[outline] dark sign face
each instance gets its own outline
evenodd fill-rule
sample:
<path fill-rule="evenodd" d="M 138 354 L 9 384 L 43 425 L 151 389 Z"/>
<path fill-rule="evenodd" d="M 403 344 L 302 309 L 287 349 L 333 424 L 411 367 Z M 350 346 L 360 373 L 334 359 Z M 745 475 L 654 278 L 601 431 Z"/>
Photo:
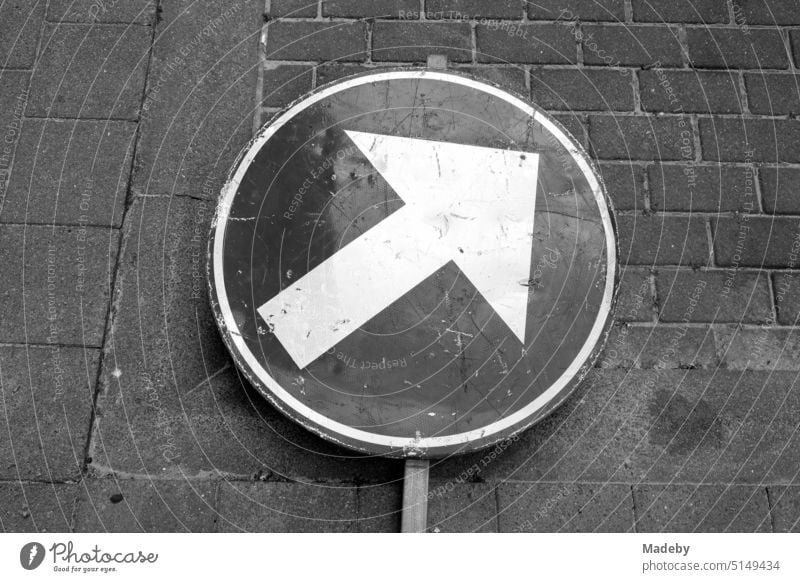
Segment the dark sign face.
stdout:
<path fill-rule="evenodd" d="M 528 427 L 559 404 L 589 369 L 607 333 L 615 288 L 616 244 L 610 213 L 600 182 L 581 148 L 540 110 L 497 88 L 450 72 L 403 70 L 356 76 L 316 91 L 265 126 L 243 154 L 222 193 L 210 247 L 210 278 L 212 301 L 223 336 L 239 367 L 259 390 L 284 413 L 325 438 L 364 452 L 400 456 L 440 456 L 483 448 Z"/>

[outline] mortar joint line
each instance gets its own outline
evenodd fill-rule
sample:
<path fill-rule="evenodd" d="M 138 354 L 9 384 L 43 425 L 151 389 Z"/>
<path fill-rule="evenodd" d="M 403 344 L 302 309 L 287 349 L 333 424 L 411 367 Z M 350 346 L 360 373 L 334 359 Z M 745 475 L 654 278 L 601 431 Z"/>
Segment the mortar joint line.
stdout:
<path fill-rule="evenodd" d="M 681 24 L 677 28 L 677 35 L 683 64 L 682 69 L 693 69 L 689 53 L 688 34 L 685 25 Z"/>
<path fill-rule="evenodd" d="M 633 517 L 633 532 L 638 534 L 638 524 L 639 520 L 638 509 L 636 505 L 634 486 L 633 484 L 629 484 L 631 500 Z"/>
<path fill-rule="evenodd" d="M 477 24 L 474 20 L 469 23 L 470 27 L 471 55 L 471 62 L 474 66 L 478 62 L 477 55 L 478 51 L 477 40 Z"/>
<path fill-rule="evenodd" d="M 773 501 L 770 494 L 770 487 L 765 484 L 764 488 L 767 500 L 768 509 L 770 520 L 771 529 L 774 534 L 776 532 L 775 519 Z"/>
<path fill-rule="evenodd" d="M 704 224 L 709 252 L 709 262 L 711 267 L 718 267 L 715 253 L 713 236 L 710 217 L 706 217 L 704 220 Z"/>
<path fill-rule="evenodd" d="M 261 112 L 263 102 L 264 78 L 268 61 L 266 55 L 266 47 L 269 22 L 264 22 L 261 27 L 257 50 L 258 69 L 256 82 L 255 109 L 253 116 L 253 122 L 251 136 L 255 136 L 260 128 L 262 119 Z"/>
<path fill-rule="evenodd" d="M 759 211 L 759 214 L 768 215 L 764 210 L 763 195 L 760 182 L 760 168 L 755 164 L 751 164 L 752 171 L 753 177 L 753 186 Z M 775 216 L 775 215 L 769 215 L 773 217 L 773 221 Z"/>
<path fill-rule="evenodd" d="M 373 64 L 373 55 L 374 43 L 373 39 L 374 33 L 374 20 L 366 20 L 366 36 L 365 40 L 366 44 L 366 57 L 365 64 L 369 65 Z"/>
<path fill-rule="evenodd" d="M 750 116 L 751 112 L 749 108 L 749 101 L 747 96 L 746 85 L 744 77 L 744 74 L 741 70 L 736 73 L 737 78 L 737 82 L 743 114 Z"/>
<path fill-rule="evenodd" d="M 726 0 L 726 7 L 728 11 L 728 23 L 726 24 L 732 25 L 736 25 L 735 18 L 735 13 L 733 5 L 733 0 Z"/>
<path fill-rule="evenodd" d="M 214 503 L 214 532 L 218 533 L 220 532 L 221 518 L 221 506 L 220 502 L 223 479 L 219 481 L 214 481 L 214 489 L 213 493 Z"/>
<path fill-rule="evenodd" d="M 524 65 L 523 67 L 524 79 L 524 83 L 527 91 L 527 95 L 529 99 L 533 100 L 532 85 L 532 79 L 531 72 L 532 70 L 531 65 Z"/>
<path fill-rule="evenodd" d="M 692 126 L 692 130 L 695 150 L 694 160 L 689 162 L 695 164 L 702 162 L 702 147 L 699 124 L 699 117 L 695 114 L 690 114 L 690 122 Z"/>
<path fill-rule="evenodd" d="M 790 39 L 788 30 L 785 28 L 779 28 L 778 31 L 784 46 L 784 49 L 787 56 L 788 68 L 793 71 L 795 70 L 794 64 L 795 65 L 793 57 Z"/>
<path fill-rule="evenodd" d="M 643 212 L 648 215 L 652 213 L 652 204 L 650 188 L 649 171 L 649 165 L 645 165 L 642 172 L 643 176 L 642 181 L 642 190 Z"/>
<path fill-rule="evenodd" d="M 495 483 L 493 486 L 493 493 L 495 508 L 494 516 L 495 518 L 495 532 L 500 532 L 500 517 L 501 509 L 499 492 L 500 484 L 502 483 Z"/>
<path fill-rule="evenodd" d="M 641 89 L 638 76 L 640 74 L 634 69 L 630 69 L 631 75 L 631 84 L 633 92 L 634 113 L 644 113 L 641 107 L 641 95 L 640 93 Z"/>
<path fill-rule="evenodd" d="M 800 68 L 800 47 L 798 49 L 798 56 L 796 61 L 794 57 L 791 48 L 791 42 L 787 42 L 789 53 L 789 70 L 796 73 L 798 72 L 798 68 Z M 786 30 L 786 38 L 788 41 L 790 31 Z M 794 29 L 799 37 L 800 35 L 800 29 Z M 800 45 L 800 39 L 797 43 Z"/>
<path fill-rule="evenodd" d="M 651 267 L 648 274 L 648 280 L 650 289 L 652 305 L 651 308 L 652 314 L 652 318 L 651 322 L 656 324 L 659 322 L 660 312 L 660 307 L 658 293 L 657 294 L 656 276 L 655 269 Z"/>
<path fill-rule="evenodd" d="M 768 290 L 770 297 L 770 301 L 771 315 L 772 325 L 774 326 L 777 321 L 777 306 L 776 295 L 773 283 L 773 278 L 771 272 L 765 273 L 766 277 Z"/>

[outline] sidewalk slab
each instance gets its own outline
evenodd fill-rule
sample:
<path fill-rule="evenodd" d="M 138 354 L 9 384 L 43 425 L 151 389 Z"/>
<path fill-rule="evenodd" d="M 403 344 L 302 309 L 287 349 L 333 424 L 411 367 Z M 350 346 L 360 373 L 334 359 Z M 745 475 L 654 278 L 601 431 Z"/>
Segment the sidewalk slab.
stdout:
<path fill-rule="evenodd" d="M 638 76 L 641 95 L 642 109 L 653 112 L 696 113 L 706 114 L 711 113 L 741 113 L 743 105 L 739 89 L 739 80 L 735 73 L 728 72 L 686 71 L 666 71 L 659 69 L 638 72 Z"/>
<path fill-rule="evenodd" d="M 615 210 L 644 210 L 644 170 L 641 166 L 628 163 L 606 163 L 599 164 L 599 170 L 603 180 L 606 192 L 613 202 Z"/>
<path fill-rule="evenodd" d="M 372 58 L 376 61 L 396 61 L 426 63 L 429 54 L 441 54 L 447 56 L 449 62 L 470 62 L 472 58 L 471 37 L 470 25 L 466 23 L 450 23 L 401 21 L 395 22 L 379 21 L 374 24 L 372 36 Z"/>
<path fill-rule="evenodd" d="M 3 148 L 0 148 L 0 153 L 5 153 L 5 149 L 12 149 L 19 138 L 19 128 L 21 124 L 25 106 L 28 98 L 28 86 L 31 75 L 30 71 L 0 70 L 0 132 Z"/>
<path fill-rule="evenodd" d="M 769 0 L 737 0 L 736 5 L 741 12 L 741 17 L 744 22 L 750 24 L 760 24 L 773 26 L 780 25 L 796 25 L 800 24 L 800 15 L 794 2 L 776 3 Z"/>
<path fill-rule="evenodd" d="M 0 523 L 4 532 L 9 533 L 13 532 L 20 533 L 71 532 L 74 509 L 80 486 L 74 483 L 64 484 L 7 482 L 0 484 Z"/>
<path fill-rule="evenodd" d="M 598 361 L 599 367 L 610 368 L 633 368 L 652 369 L 656 368 L 677 369 L 688 369 L 701 368 L 714 369 L 720 364 L 716 353 L 715 336 L 711 329 L 688 328 L 659 326 L 651 327 L 629 326 L 620 324 L 613 326 L 603 352 Z"/>
<path fill-rule="evenodd" d="M 617 233 L 621 263 L 627 265 L 641 265 L 645 266 L 664 265 L 681 265 L 704 266 L 708 264 L 709 254 L 705 220 L 699 216 L 645 215 L 631 216 L 617 216 Z"/>
<path fill-rule="evenodd" d="M 796 73 L 779 73 L 771 74 L 759 73 L 748 73 L 744 75 L 749 110 L 753 113 L 764 115 L 788 115 L 797 116 L 800 112 L 800 101 L 798 97 L 800 78 Z"/>
<path fill-rule="evenodd" d="M 520 95 L 527 99 L 529 92 L 525 83 L 525 72 L 523 67 L 519 66 L 504 67 L 498 66 L 471 66 L 467 65 L 449 69 L 456 72 L 460 72 L 469 74 L 482 81 L 487 81 L 491 84 L 498 85 L 513 94 Z"/>
<path fill-rule="evenodd" d="M 577 64 L 577 45 L 570 28 L 561 24 L 526 23 L 515 26 L 514 30 L 491 25 L 480 24 L 476 27 L 477 57 L 478 62 L 486 63 L 523 64 Z"/>
<path fill-rule="evenodd" d="M 715 330 L 719 351 L 722 355 L 722 364 L 729 369 L 742 370 L 781 370 L 800 371 L 800 331 L 796 328 L 782 328 L 763 326 L 759 329 L 726 327 Z"/>
<path fill-rule="evenodd" d="M 689 532 L 706 533 L 739 532 L 747 533 L 772 531 L 766 490 L 762 487 L 734 485 L 729 487 L 722 485 L 648 485 L 633 488 L 636 507 L 638 532 Z"/>
<path fill-rule="evenodd" d="M 790 273 L 775 273 L 773 276 L 773 284 L 775 291 L 777 318 L 779 324 L 796 326 L 800 320 L 800 279 L 796 274 Z"/>
<path fill-rule="evenodd" d="M 487 18 L 492 19 L 517 20 L 521 19 L 524 11 L 521 3 L 516 0 L 494 0 L 490 3 L 479 0 L 426 0 L 425 6 L 426 16 L 429 19 L 439 18 L 461 20 L 475 20 Z"/>
<path fill-rule="evenodd" d="M 283 17 L 292 18 L 312 18 L 316 17 L 319 0 L 271 0 L 270 5 L 270 9 L 269 16 L 275 18 Z"/>
<path fill-rule="evenodd" d="M 791 486 L 780 486 L 768 487 L 768 493 L 775 533 L 784 533 L 791 532 L 796 533 L 800 532 L 800 486 L 793 485 Z"/>
<path fill-rule="evenodd" d="M 69 225 L 120 226 L 124 209 L 130 171 L 136 123 L 122 121 L 56 120 L 29 119 L 23 121 L 20 140 L 17 146 L 14 166 L 0 218 L 2 222 Z"/>
<path fill-rule="evenodd" d="M 50 22 L 73 22 L 90 23 L 94 22 L 107 23 L 127 23 L 152 24 L 156 13 L 156 0 L 127 0 L 123 1 L 103 0 L 51 0 L 48 7 L 47 17 Z"/>
<path fill-rule="evenodd" d="M 677 27 L 654 27 L 628 24 L 612 25 L 597 25 L 589 24 L 581 28 L 581 39 L 585 65 L 600 65 L 646 67 L 658 64 L 664 67 L 680 67 L 683 63 L 683 52 L 679 38 L 679 31 Z"/>
<path fill-rule="evenodd" d="M 401 527 L 402 499 L 402 480 L 380 485 L 363 485 L 358 488 L 358 532 L 371 533 L 383 532 L 390 533 L 396 533 L 400 531 Z"/>
<path fill-rule="evenodd" d="M 742 27 L 732 28 L 711 28 L 699 27 L 686 30 L 690 63 L 693 67 L 731 69 L 743 68 L 750 69 L 786 69 L 789 63 L 782 36 L 778 29 L 768 29 L 746 30 Z"/>
<path fill-rule="evenodd" d="M 366 61 L 367 35 L 366 23 L 362 21 L 319 21 L 315 22 L 305 21 L 277 20 L 268 25 L 265 51 L 267 60 Z"/>
<path fill-rule="evenodd" d="M 547 110 L 557 110 L 632 111 L 634 107 L 634 95 L 631 74 L 626 70 L 624 74 L 618 70 L 583 70 L 532 68 L 531 73 L 531 90 L 534 103 Z"/>
<path fill-rule="evenodd" d="M 686 321 L 697 323 L 765 323 L 771 318 L 772 303 L 769 291 L 768 277 L 762 273 L 730 271 L 698 271 L 687 269 L 661 268 L 656 275 L 656 286 L 659 303 L 659 314 L 662 321 L 680 323 Z"/>
<path fill-rule="evenodd" d="M 54 346 L 50 347 L 0 347 L 0 381 L 2 392 L 0 403 L 0 416 L 3 420 L 2 432 L 11 437 L 0 440 L 0 479 L 74 480 L 80 478 L 90 420 L 99 355 L 99 351 Z"/>
<path fill-rule="evenodd" d="M 34 64 L 47 1 L 43 0 L 34 0 L 30 2 L 3 2 L 0 6 L 0 23 L 3 23 L 4 30 L 0 38 L 0 68 L 31 68 Z"/>
<path fill-rule="evenodd" d="M 322 17 L 359 18 L 393 18 L 410 19 L 417 15 L 421 9 L 418 0 L 322 0 Z M 432 9 L 426 5 L 426 10 L 430 11 Z"/>
<path fill-rule="evenodd" d="M 795 434 L 796 420 L 800 411 L 800 396 L 794 388 L 795 372 L 743 372 L 716 370 L 618 370 L 594 369 L 573 395 L 549 417 L 522 434 L 492 462 L 483 467 L 480 476 L 486 481 L 508 478 L 529 481 L 582 482 L 663 483 L 675 480 L 684 483 L 789 484 L 800 460 L 799 436 Z M 431 469 L 432 479 L 455 478 L 468 467 L 481 462 L 481 453 L 452 458 Z"/>
<path fill-rule="evenodd" d="M 28 88 L 31 73 L 27 71 L 0 71 L 0 141 L 0 193 L 0 214 L 5 204 L 5 199 L 16 150 L 20 137 L 22 119 L 29 93 Z"/>
<path fill-rule="evenodd" d="M 444 533 L 467 532 L 480 532 L 484 533 L 497 531 L 497 506 L 494 486 L 483 483 L 459 483 L 432 479 L 429 484 L 428 532 Z"/>
<path fill-rule="evenodd" d="M 712 161 L 754 163 L 800 163 L 800 120 L 794 119 L 737 118 L 733 117 L 712 117 L 699 119 L 700 139 L 703 159 Z"/>
<path fill-rule="evenodd" d="M 758 171 L 761 188 L 762 202 L 766 213 L 773 214 L 800 214 L 800 196 L 796 196 L 796 185 L 800 179 L 800 170 L 794 168 L 782 167 L 778 168 L 762 167 Z"/>
<path fill-rule="evenodd" d="M 694 2 L 690 0 L 668 0 L 664 1 L 644 0 L 632 0 L 633 19 L 638 22 L 652 22 L 656 23 L 671 22 L 704 23 L 704 24 L 727 23 L 729 19 L 728 6 L 726 0 L 704 0 L 704 2 Z"/>
<path fill-rule="evenodd" d="M 598 158 L 612 160 L 639 160 L 643 161 L 686 160 L 694 160 L 694 142 L 686 144 L 686 149 L 682 149 L 681 132 L 691 131 L 690 120 L 679 117 L 651 117 L 612 115 L 590 115 L 589 120 L 589 132 L 592 148 Z"/>
<path fill-rule="evenodd" d="M 134 120 L 138 118 L 148 61 L 152 32 L 149 27 L 119 25 L 89 26 L 78 24 L 49 25 L 45 27 L 42 50 L 31 83 L 31 95 L 26 111 L 27 116 Z"/>
<path fill-rule="evenodd" d="M 781 268 L 791 260 L 792 248 L 795 241 L 800 234 L 800 218 L 758 216 L 752 217 L 746 215 L 741 217 L 717 217 L 712 220 L 715 252 L 718 265 L 728 267 L 768 267 Z"/>
<path fill-rule="evenodd" d="M 106 478 L 84 480 L 81 496 L 77 504 L 75 532 L 86 532 L 136 533 L 143 532 L 215 532 L 216 502 L 216 483 L 208 481 L 129 480 Z"/>
<path fill-rule="evenodd" d="M 743 212 L 755 202 L 752 187 L 752 171 L 749 178 L 751 189 L 748 193 L 745 186 L 748 180 L 748 172 L 747 168 L 724 166 L 699 166 L 689 163 L 684 165 L 669 165 L 655 164 L 648 167 L 650 206 L 653 211 L 723 212 L 737 211 Z"/>
<path fill-rule="evenodd" d="M 579 0 L 536 0 L 535 2 L 525 0 L 529 18 L 547 20 L 553 19 L 568 21 L 578 17 L 581 21 L 603 21 L 620 22 L 625 20 L 624 0 L 595 0 L 589 3 Z"/>
<path fill-rule="evenodd" d="M 265 107 L 284 107 L 312 89 L 313 67 L 309 65 L 281 65 L 269 64 L 264 67 L 262 92 L 263 96 L 261 105 Z"/>
<path fill-rule="evenodd" d="M 499 515 L 499 532 L 623 532 L 632 531 L 634 526 L 633 503 L 630 486 L 617 484 L 555 483 L 502 483 L 498 485 Z"/>
<path fill-rule="evenodd" d="M 621 322 L 649 322 L 653 321 L 656 305 L 656 298 L 651 286 L 651 273 L 649 269 L 633 267 L 622 267 L 620 271 L 620 282 L 617 294 L 617 302 L 615 310 L 615 320 Z"/>
<path fill-rule="evenodd" d="M 143 102 L 139 136 L 132 183 L 134 193 L 152 195 L 180 195 L 215 200 L 237 155 L 251 137 L 256 100 L 256 87 L 259 63 L 257 49 L 261 30 L 263 2 L 234 3 L 223 11 L 217 6 L 188 1 L 166 3 L 158 24 L 145 97 Z"/>
<path fill-rule="evenodd" d="M 327 484 L 272 482 L 222 482 L 219 491 L 219 531 L 226 532 L 347 532 L 352 533 L 357 531 L 357 510 L 356 487 L 334 486 Z"/>
<path fill-rule="evenodd" d="M 29 226 L 0 224 L 0 264 L 4 265 L 4 275 L 0 280 L 0 296 L 5 302 L 5 316 L 0 322 L 0 342 L 47 344 L 65 344 L 100 348 L 110 299 L 110 281 L 115 269 L 119 232 L 111 228 L 68 226 Z"/>

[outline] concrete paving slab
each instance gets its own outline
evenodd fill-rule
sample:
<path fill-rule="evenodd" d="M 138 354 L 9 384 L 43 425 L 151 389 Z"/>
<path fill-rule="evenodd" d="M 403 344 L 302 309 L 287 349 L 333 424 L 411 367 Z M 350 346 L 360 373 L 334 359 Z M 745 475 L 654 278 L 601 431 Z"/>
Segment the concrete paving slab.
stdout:
<path fill-rule="evenodd" d="M 0 295 L 6 303 L 6 316 L 0 322 L 0 341 L 13 343 L 62 344 L 91 347 L 101 346 L 110 299 L 111 279 L 115 270 L 119 232 L 109 228 L 73 226 L 33 226 L 0 224 L 0 261 L 5 267 L 5 275 L 0 281 Z"/>
<path fill-rule="evenodd" d="M 80 486 L 75 483 L 53 483 L 5 482 L 0 484 L 0 530 L 9 533 L 44 533 L 69 532 L 73 528 L 74 510 Z"/>
<path fill-rule="evenodd" d="M 181 195 L 212 200 L 216 199 L 236 156 L 250 139 L 254 114 L 258 105 L 256 95 L 259 61 L 257 51 L 262 21 L 263 2 L 243 2 L 221 7 L 215 4 L 182 1 L 165 4 L 156 31 L 145 96 L 141 104 L 141 125 L 132 183 L 135 194 L 154 195 Z"/>
<path fill-rule="evenodd" d="M 632 532 L 634 525 L 633 501 L 630 486 L 623 484 L 558 483 L 509 483 L 498 484 L 499 520 L 499 531 L 504 532 L 530 533 L 535 532 Z"/>
<path fill-rule="evenodd" d="M 92 408 L 99 355 L 99 350 L 61 347 L 16 347 L 0 346 L 0 418 L 4 419 L 2 432 L 11 437 L 0 440 L 0 479 L 74 480 L 80 478 Z"/>
<path fill-rule="evenodd" d="M 742 532 L 747 533 L 772 531 L 766 491 L 764 487 L 748 486 L 699 485 L 649 485 L 634 488 L 634 496 L 637 512 L 637 532 Z"/>
<path fill-rule="evenodd" d="M 356 489 L 352 487 L 310 483 L 258 482 L 254 483 L 226 482 L 219 487 L 219 527 L 222 532 L 357 532 L 357 512 Z"/>
<path fill-rule="evenodd" d="M 0 221 L 12 223 L 108 226 L 120 227 L 125 206 L 136 128 L 136 123 L 124 121 L 56 120 L 29 119 L 22 124 L 21 137 L 16 149 L 16 159 L 0 217 Z"/>
<path fill-rule="evenodd" d="M 43 45 L 31 82 L 31 94 L 26 111 L 28 116 L 134 120 L 138 118 L 148 64 L 152 31 L 149 27 L 118 25 L 90 26 L 78 24 L 47 24 L 43 33 Z"/>
<path fill-rule="evenodd" d="M 75 532 L 213 532 L 216 527 L 216 483 L 210 481 L 130 480 L 105 478 L 88 480 L 83 484 L 82 492 L 77 504 Z"/>

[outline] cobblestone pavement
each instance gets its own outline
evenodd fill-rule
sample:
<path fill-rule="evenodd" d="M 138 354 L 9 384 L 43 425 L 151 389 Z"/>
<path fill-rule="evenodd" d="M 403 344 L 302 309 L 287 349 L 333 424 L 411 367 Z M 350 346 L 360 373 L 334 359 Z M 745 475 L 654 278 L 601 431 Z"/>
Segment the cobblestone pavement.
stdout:
<path fill-rule="evenodd" d="M 268 116 L 311 89 L 351 73 L 425 62 L 430 54 L 445 54 L 451 66 L 530 97 L 557 117 L 596 158 L 616 208 L 624 271 L 614 332 L 594 372 L 559 411 L 503 449 L 453 458 L 432 466 L 429 525 L 441 531 L 800 531 L 800 414 L 798 317 L 800 313 L 800 4 L 795 0 L 536 0 L 266 0 L 197 1 L 181 0 L 6 0 L 0 4 L 0 290 L 0 528 L 10 531 L 398 531 L 402 462 L 358 457 L 314 437 L 276 412 L 237 374 L 221 342 L 204 293 L 204 248 L 217 193 L 238 151 Z"/>

